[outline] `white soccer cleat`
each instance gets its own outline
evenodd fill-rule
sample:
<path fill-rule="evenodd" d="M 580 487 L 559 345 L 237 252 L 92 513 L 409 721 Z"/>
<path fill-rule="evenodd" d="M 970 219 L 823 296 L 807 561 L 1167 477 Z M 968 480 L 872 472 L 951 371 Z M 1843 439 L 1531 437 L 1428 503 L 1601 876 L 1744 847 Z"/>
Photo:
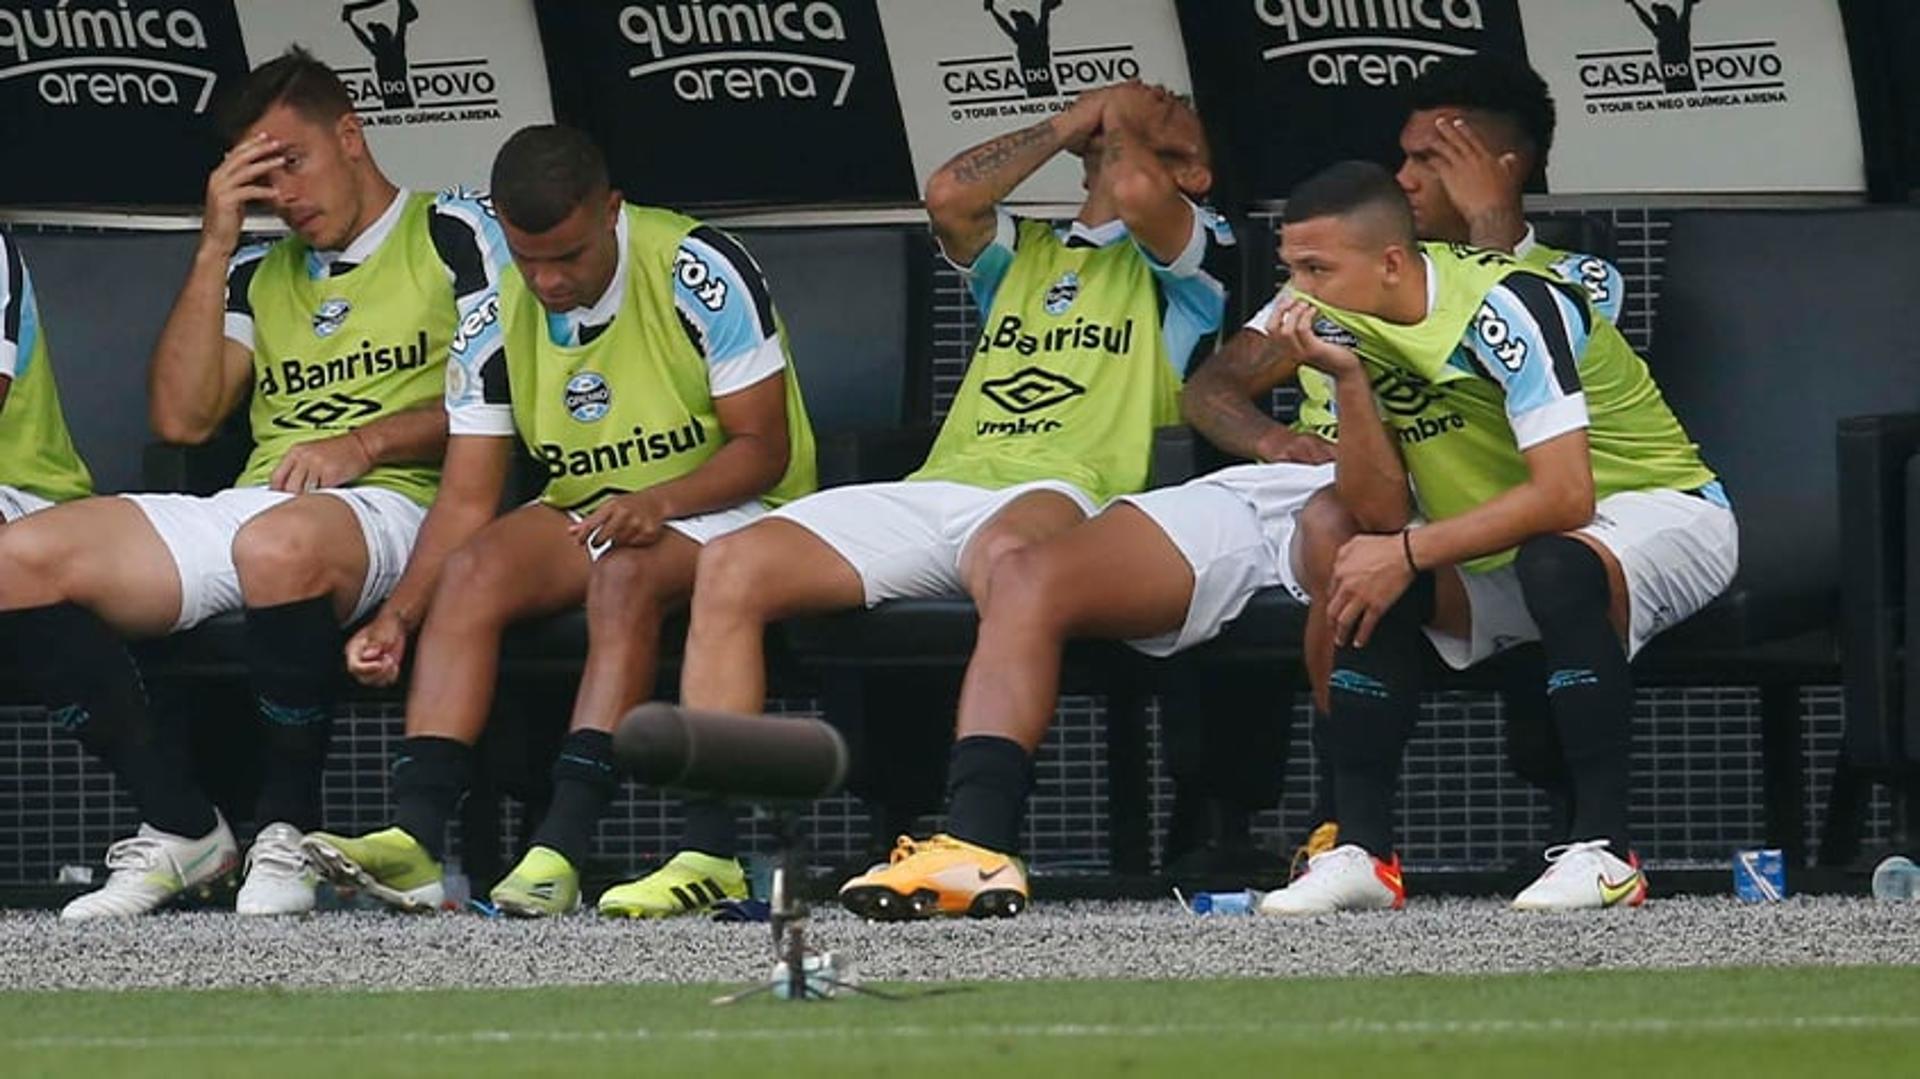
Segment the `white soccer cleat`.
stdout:
<path fill-rule="evenodd" d="M 1358 844 L 1346 844 L 1309 858 L 1305 872 L 1287 887 L 1266 894 L 1258 909 L 1261 914 L 1287 916 L 1317 915 L 1345 911 L 1401 909 L 1406 899 L 1397 853 L 1390 862 L 1382 862 Z"/>
<path fill-rule="evenodd" d="M 104 863 L 111 872 L 103 887 L 74 899 L 60 912 L 62 920 L 80 920 L 109 917 L 129 917 L 149 913 L 188 891 L 209 885 L 231 874 L 240 861 L 237 845 L 224 819 L 216 813 L 216 826 L 203 837 L 191 838 L 169 834 L 143 823 L 135 836 L 115 842 L 108 849 Z"/>
<path fill-rule="evenodd" d="M 1630 861 L 1623 861 L 1610 852 L 1607 840 L 1598 839 L 1550 847 L 1544 857 L 1550 864 L 1540 877 L 1516 896 L 1512 904 L 1515 910 L 1550 911 L 1600 909 L 1618 906 L 1637 907 L 1645 901 L 1647 890 L 1646 876 L 1639 867 L 1637 857 L 1629 854 Z"/>
<path fill-rule="evenodd" d="M 309 913 L 314 909 L 316 876 L 309 867 L 301 848 L 303 833 L 289 823 L 275 822 L 261 829 L 246 855 L 245 879 L 236 898 L 235 911 L 241 915 L 293 915 Z"/>

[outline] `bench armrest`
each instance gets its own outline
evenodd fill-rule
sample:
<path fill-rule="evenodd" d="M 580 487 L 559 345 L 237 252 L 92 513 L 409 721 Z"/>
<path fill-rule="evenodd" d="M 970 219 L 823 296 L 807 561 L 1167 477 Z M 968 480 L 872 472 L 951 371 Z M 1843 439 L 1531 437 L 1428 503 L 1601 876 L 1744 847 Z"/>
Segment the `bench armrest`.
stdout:
<path fill-rule="evenodd" d="M 937 429 L 931 426 L 911 426 L 896 429 L 842 433 L 820 437 L 815 445 L 819 483 L 822 488 L 854 483 L 896 481 L 922 465 L 935 440 Z"/>
<path fill-rule="evenodd" d="M 244 466 L 252 447 L 251 440 L 243 436 L 224 432 L 205 443 L 191 444 L 152 442 L 144 446 L 142 458 L 142 486 L 146 491 L 207 495 L 232 485 Z"/>
<path fill-rule="evenodd" d="M 1837 458 L 1840 537 L 1841 641 L 1846 707 L 1845 743 L 1849 761 L 1864 768 L 1889 768 L 1920 747 L 1901 736 L 1902 718 L 1895 714 L 1902 696 L 1900 667 L 1903 642 L 1913 644 L 1908 628 L 1916 607 L 1914 592 L 1920 581 L 1909 561 L 1913 529 L 1908 491 L 1910 463 L 1920 451 L 1920 413 L 1847 417 L 1837 424 Z"/>

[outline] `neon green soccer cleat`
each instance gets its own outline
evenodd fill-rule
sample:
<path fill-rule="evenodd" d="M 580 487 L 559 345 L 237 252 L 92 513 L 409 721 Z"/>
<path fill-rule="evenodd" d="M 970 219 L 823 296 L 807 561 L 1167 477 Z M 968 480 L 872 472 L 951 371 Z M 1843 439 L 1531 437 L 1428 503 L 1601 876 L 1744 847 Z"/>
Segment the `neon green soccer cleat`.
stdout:
<path fill-rule="evenodd" d="M 441 866 L 411 835 L 399 828 L 393 827 L 358 837 L 345 837 L 322 832 L 309 833 L 302 842 L 302 849 L 315 871 L 339 887 L 355 888 L 396 909 L 412 913 L 438 911 L 444 897 Z"/>
<path fill-rule="evenodd" d="M 495 907 L 503 913 L 518 917 L 547 917 L 567 914 L 577 909 L 580 901 L 579 876 L 568 860 L 558 852 L 543 846 L 533 846 L 512 871 L 491 890 L 489 898 Z"/>
<path fill-rule="evenodd" d="M 637 880 L 608 889 L 600 898 L 598 907 L 600 914 L 618 917 L 655 918 L 702 912 L 727 899 L 745 899 L 749 894 L 744 872 L 739 861 L 683 850 L 655 872 Z"/>

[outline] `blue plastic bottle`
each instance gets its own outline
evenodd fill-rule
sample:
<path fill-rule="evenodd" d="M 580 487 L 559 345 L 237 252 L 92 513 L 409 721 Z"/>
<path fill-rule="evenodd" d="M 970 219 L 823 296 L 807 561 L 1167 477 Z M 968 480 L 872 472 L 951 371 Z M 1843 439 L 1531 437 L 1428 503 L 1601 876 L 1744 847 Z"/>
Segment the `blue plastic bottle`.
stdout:
<path fill-rule="evenodd" d="M 1189 907 L 1193 913 L 1201 915 L 1249 915 L 1257 910 L 1261 897 L 1259 892 L 1249 889 L 1229 892 L 1198 892 L 1191 897 Z"/>

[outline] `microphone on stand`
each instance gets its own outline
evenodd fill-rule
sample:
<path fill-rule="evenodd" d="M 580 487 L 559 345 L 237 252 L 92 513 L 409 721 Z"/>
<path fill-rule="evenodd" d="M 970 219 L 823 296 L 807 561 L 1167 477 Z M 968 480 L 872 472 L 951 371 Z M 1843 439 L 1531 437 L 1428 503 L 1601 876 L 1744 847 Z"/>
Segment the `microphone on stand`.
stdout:
<path fill-rule="evenodd" d="M 808 802 L 837 793 L 848 772 L 848 750 L 838 731 L 827 723 L 812 718 L 749 716 L 689 709 L 653 701 L 633 709 L 620 722 L 613 739 L 616 761 L 639 780 L 652 786 L 746 802 Z"/>

